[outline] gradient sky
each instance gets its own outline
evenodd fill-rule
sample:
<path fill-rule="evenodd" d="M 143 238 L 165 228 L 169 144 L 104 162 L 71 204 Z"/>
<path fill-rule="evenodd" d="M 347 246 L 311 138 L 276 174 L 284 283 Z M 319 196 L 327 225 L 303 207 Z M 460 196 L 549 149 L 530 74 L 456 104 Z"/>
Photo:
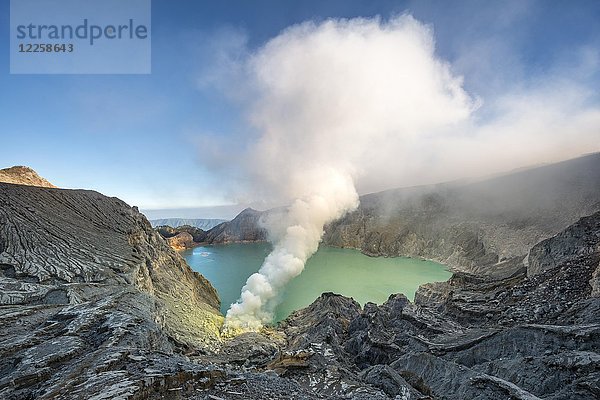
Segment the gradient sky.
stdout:
<path fill-rule="evenodd" d="M 256 49 L 288 26 L 308 20 L 318 21 L 332 17 L 380 16 L 386 18 L 407 12 L 434 28 L 437 54 L 451 64 L 453 72 L 464 77 L 464 87 L 472 95 L 488 98 L 516 80 L 523 84 L 558 69 L 590 88 L 600 88 L 598 66 L 600 43 L 600 1 L 518 1 L 496 2 L 472 1 L 297 1 L 204 1 L 152 0 L 152 75 L 9 75 L 9 0 L 1 0 L 0 10 L 0 167 L 27 165 L 58 186 L 68 188 L 91 188 L 146 209 L 212 206 L 228 203 L 219 188 L 220 178 L 198 162 L 204 154 L 197 138 L 204 134 L 227 135 L 244 130 L 244 120 L 239 110 L 216 89 L 200 85 L 209 65 L 214 65 L 215 44 L 227 37 L 245 38 L 248 50 Z M 598 94 L 588 101 L 600 103 Z M 479 113 L 485 118 L 485 106 Z"/>

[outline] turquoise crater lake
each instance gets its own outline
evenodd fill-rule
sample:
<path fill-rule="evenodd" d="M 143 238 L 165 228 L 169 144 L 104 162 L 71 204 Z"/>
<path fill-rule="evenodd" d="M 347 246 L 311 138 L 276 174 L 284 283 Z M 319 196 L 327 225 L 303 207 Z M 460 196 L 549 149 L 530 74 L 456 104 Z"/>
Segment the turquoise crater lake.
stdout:
<path fill-rule="evenodd" d="M 363 306 L 367 301 L 380 304 L 386 301 L 390 294 L 402 293 L 412 300 L 419 285 L 426 283 L 447 280 L 451 275 L 443 265 L 433 262 L 403 257 L 385 258 L 381 257 L 375 258 L 367 256 L 355 250 L 322 246 L 309 260 L 304 271 L 287 286 L 281 302 L 276 311 L 276 321 L 282 320 L 294 311 L 309 306 L 322 292 L 333 292 L 354 298 Z M 242 286 L 251 274 L 258 271 L 264 259 L 272 249 L 268 243 L 251 243 L 247 244 L 231 244 L 200 247 L 180 252 L 191 267 L 206 277 L 218 291 L 222 302 L 221 312 L 225 313 L 231 304 L 238 300 Z"/>

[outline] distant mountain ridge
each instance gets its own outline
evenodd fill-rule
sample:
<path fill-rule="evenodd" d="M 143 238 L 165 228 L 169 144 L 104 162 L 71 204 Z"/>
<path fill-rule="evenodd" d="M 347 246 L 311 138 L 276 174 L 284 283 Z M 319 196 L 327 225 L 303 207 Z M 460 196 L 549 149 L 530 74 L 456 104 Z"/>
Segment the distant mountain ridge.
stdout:
<path fill-rule="evenodd" d="M 499 277 L 509 275 L 527 266 L 526 256 L 533 245 L 556 234 L 583 217 L 600 211 L 600 152 L 568 160 L 500 175 L 487 179 L 464 183 L 448 183 L 436 185 L 397 189 L 362 196 L 359 209 L 327 227 L 323 242 L 336 246 L 357 248 L 367 254 L 377 256 L 410 256 L 436 260 L 458 270 L 483 275 Z"/>
<path fill-rule="evenodd" d="M 158 219 L 150 220 L 151 225 L 155 228 L 159 226 L 169 226 L 173 228 L 177 228 L 183 226 L 189 226 L 201 229 L 205 231 L 209 230 L 218 225 L 224 222 L 228 221 L 224 219 L 206 219 L 202 218 L 196 219 L 172 218 L 164 218 L 162 219 Z"/>
<path fill-rule="evenodd" d="M 247 208 L 236 216 L 233 220 L 223 222 L 207 230 L 188 225 L 183 225 L 178 227 L 174 227 L 169 225 L 159 225 L 154 228 L 163 238 L 165 238 L 171 247 L 178 250 L 195 247 L 202 244 L 223 243 L 234 243 L 263 241 L 267 240 L 267 230 L 262 226 L 261 219 L 265 216 L 267 212 L 258 211 L 251 208 Z"/>
<path fill-rule="evenodd" d="M 40 176 L 31 168 L 24 166 L 15 166 L 8 168 L 0 169 L 0 182 L 14 184 L 52 188 L 56 188 L 56 186 Z"/>
<path fill-rule="evenodd" d="M 393 189 L 361 196 L 359 208 L 327 226 L 323 238 L 323 244 L 339 247 L 355 248 L 370 256 L 402 256 L 417 257 L 439 261 L 455 270 L 496 278 L 508 276 L 527 267 L 527 255 L 532 246 L 544 239 L 553 236 L 582 217 L 600 211 L 600 153 L 594 153 L 556 163 L 521 169 L 469 182 L 460 181 L 413 187 Z M 223 243 L 239 241 L 265 240 L 266 233 L 259 221 L 270 211 L 261 212 L 253 211 L 250 219 L 247 210 L 231 221 L 222 224 L 207 233 L 206 243 Z"/>
<path fill-rule="evenodd" d="M 204 240 L 208 243 L 224 243 L 247 242 L 262 241 L 267 240 L 267 231 L 260 220 L 265 216 L 267 212 L 259 211 L 250 208 L 246 208 L 230 221 L 220 224 L 209 230 Z"/>

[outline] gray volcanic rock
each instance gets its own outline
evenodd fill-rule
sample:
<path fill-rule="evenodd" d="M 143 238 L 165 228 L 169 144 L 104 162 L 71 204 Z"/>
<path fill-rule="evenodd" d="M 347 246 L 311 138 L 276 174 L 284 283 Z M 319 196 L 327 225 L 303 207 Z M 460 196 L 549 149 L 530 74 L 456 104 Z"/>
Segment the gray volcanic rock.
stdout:
<path fill-rule="evenodd" d="M 422 285 L 412 303 L 402 294 L 393 294 L 382 306 L 368 303 L 361 307 L 355 300 L 331 293 L 323 294 L 307 308 L 295 312 L 276 327 L 227 339 L 220 336 L 219 300 L 210 284 L 187 266 L 134 207 L 91 191 L 75 191 L 0 184 L 0 395 L 2 399 L 120 398 L 125 399 L 426 399 L 594 399 L 600 397 L 600 247 L 600 212 L 583 218 L 554 237 L 528 248 L 531 272 L 510 257 L 503 261 L 505 274 L 483 276 L 457 271 L 448 282 Z M 460 220 L 455 225 L 439 222 L 457 237 L 448 244 L 448 238 L 435 243 L 440 257 L 455 246 L 452 259 L 472 262 L 471 273 L 488 267 L 490 252 L 478 236 L 462 235 Z M 229 241 L 256 236 L 262 213 L 250 210 L 234 224 L 214 230 L 212 238 Z M 438 215 L 433 211 L 431 225 L 418 232 L 434 235 Z M 527 228 L 553 225 L 548 220 L 527 222 Z M 433 201 L 429 210 L 447 207 Z M 557 219 L 570 213 L 570 205 Z"/>
<path fill-rule="evenodd" d="M 0 398 L 10 400 L 33 399 L 216 399 L 221 398 L 276 399 L 319 398 L 309 387 L 269 371 L 246 370 L 247 366 L 267 364 L 277 353 L 283 343 L 268 336 L 263 340 L 245 336 L 223 345 L 219 330 L 224 320 L 218 311 L 219 299 L 214 289 L 202 276 L 192 271 L 184 261 L 152 228 L 144 216 L 118 199 L 106 197 L 94 191 L 48 189 L 0 183 L 0 346 Z M 240 369 L 236 364 L 240 357 L 262 361 L 247 364 Z"/>
<path fill-rule="evenodd" d="M 543 241 L 532 248 L 530 252 L 527 273 L 530 276 L 541 273 L 556 266 L 576 259 L 582 256 L 590 255 L 600 251 L 600 213 L 595 214 L 597 215 L 582 219 L 578 224 L 572 226 L 553 237 Z"/>
<path fill-rule="evenodd" d="M 362 380 L 356 367 L 348 361 L 350 357 L 343 344 L 349 339 L 348 329 L 352 321 L 359 317 L 361 309 L 360 305 L 352 299 L 331 293 L 324 293 L 309 307 L 295 312 L 279 325 L 287 340 L 287 346 L 283 349 L 278 361 L 270 366 L 283 376 L 289 377 L 302 384 L 311 387 L 313 391 L 327 397 L 338 398 L 362 398 L 385 399 L 389 398 L 384 391 Z"/>
<path fill-rule="evenodd" d="M 508 278 L 493 281 L 458 272 L 447 283 L 429 284 L 419 289 L 414 304 L 401 295 L 392 295 L 386 303 L 380 306 L 368 303 L 362 308 L 350 298 L 325 293 L 310 306 L 291 315 L 280 327 L 287 337 L 287 345 L 281 354 L 309 353 L 302 367 L 285 372 L 299 382 L 308 381 L 319 393 L 331 394 L 330 387 L 345 387 L 332 394 L 339 396 L 354 395 L 358 387 L 375 397 L 377 388 L 388 398 L 399 395 L 403 398 L 478 399 L 596 399 L 600 394 L 598 382 L 600 367 L 600 298 L 592 288 L 599 271 L 600 249 L 594 245 L 600 235 L 600 212 L 579 221 L 552 239 L 539 244 L 551 250 L 555 244 L 561 251 L 556 254 L 569 254 L 530 278 L 522 271 Z M 577 240 L 564 243 L 561 238 L 573 237 L 573 232 L 578 232 Z"/>
<path fill-rule="evenodd" d="M 402 399 L 418 398 L 422 395 L 413 388 L 405 379 L 401 377 L 399 373 L 389 366 L 380 364 L 368 368 L 362 372 L 360 376 L 363 381 L 383 390 L 386 394 L 392 398 L 396 398 L 396 396 Z"/>
<path fill-rule="evenodd" d="M 556 234 L 580 218 L 600 210 L 600 152 L 568 161 L 515 172 L 478 182 L 466 183 L 457 182 L 437 185 L 392 190 L 362 196 L 359 209 L 327 227 L 324 237 L 324 243 L 335 246 L 356 248 L 370 255 L 423 257 L 441 262 L 457 270 L 497 278 L 506 277 L 526 267 L 523 262 L 530 248 L 540 241 Z"/>
<path fill-rule="evenodd" d="M 152 387 L 153 383 L 170 382 L 180 372 L 183 364 L 189 376 L 210 374 L 206 367 L 190 364 L 181 353 L 186 349 L 213 351 L 220 343 L 219 329 L 222 319 L 218 311 L 219 300 L 215 290 L 202 276 L 192 271 L 152 228 L 143 215 L 116 198 L 109 198 L 93 191 L 52 189 L 0 183 L 0 372 L 0 397 L 7 399 L 91 398 L 96 395 L 112 398 L 125 397 Z"/>
<path fill-rule="evenodd" d="M 181 239 L 182 245 L 178 246 L 170 246 L 173 247 L 186 248 L 190 248 L 198 245 L 206 240 L 206 232 L 201 229 L 193 227 L 194 226 L 185 225 L 175 228 L 166 225 L 162 225 L 154 228 L 163 238 L 167 239 L 167 243 L 171 244 L 168 239 L 170 239 L 176 236 L 181 235 Z"/>
<path fill-rule="evenodd" d="M 262 227 L 261 220 L 266 213 L 248 208 L 239 213 L 233 220 L 219 224 L 207 232 L 205 240 L 208 243 L 228 243 L 252 241 L 262 241 L 267 240 L 267 233 L 266 229 Z"/>

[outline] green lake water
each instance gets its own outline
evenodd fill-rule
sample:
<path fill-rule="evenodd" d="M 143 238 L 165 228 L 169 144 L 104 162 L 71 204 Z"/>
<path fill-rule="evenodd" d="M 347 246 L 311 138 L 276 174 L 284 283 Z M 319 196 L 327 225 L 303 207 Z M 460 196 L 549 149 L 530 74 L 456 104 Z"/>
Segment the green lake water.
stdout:
<path fill-rule="evenodd" d="M 451 275 L 443 265 L 434 262 L 402 257 L 387 258 L 381 257 L 369 257 L 355 250 L 321 246 L 317 253 L 310 258 L 302 274 L 290 282 L 283 294 L 283 300 L 276 310 L 276 321 L 281 320 L 295 310 L 308 306 L 323 292 L 332 292 L 352 297 L 362 305 L 368 302 L 380 304 L 386 301 L 390 294 L 402 293 L 412 300 L 419 285 L 426 283 L 447 280 Z M 191 267 L 206 277 L 218 291 L 222 302 L 221 312 L 225 313 L 231 304 L 238 300 L 242 287 L 251 274 L 258 271 L 264 259 L 272 249 L 268 243 L 251 243 L 249 244 L 233 244 L 198 247 L 181 253 Z"/>

